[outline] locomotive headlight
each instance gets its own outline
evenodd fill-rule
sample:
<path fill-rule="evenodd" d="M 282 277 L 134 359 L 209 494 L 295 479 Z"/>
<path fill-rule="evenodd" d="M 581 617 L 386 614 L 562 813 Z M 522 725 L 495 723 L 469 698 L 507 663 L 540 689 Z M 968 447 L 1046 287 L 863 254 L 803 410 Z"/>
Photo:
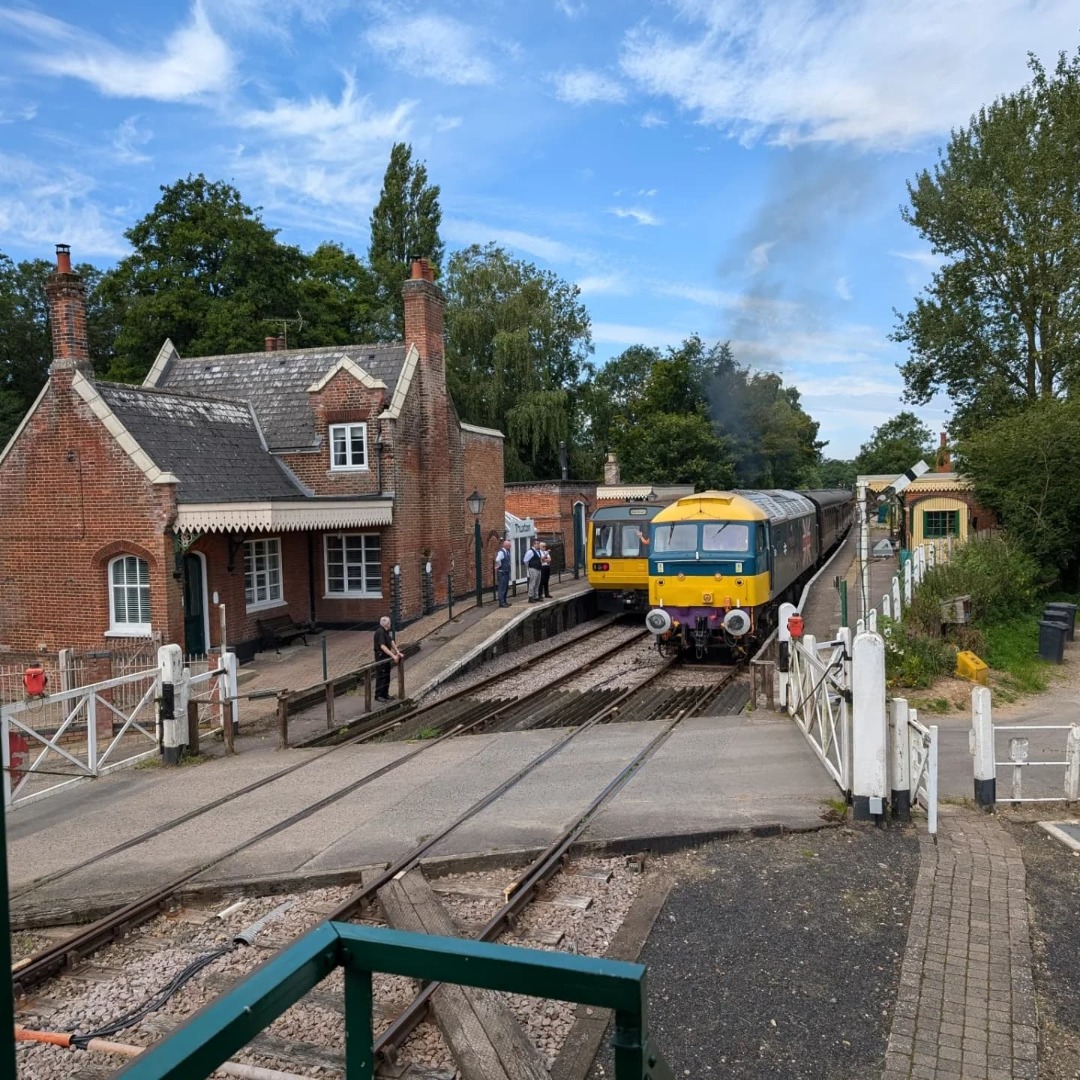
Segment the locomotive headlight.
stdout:
<path fill-rule="evenodd" d="M 662 608 L 653 608 L 647 615 L 645 621 L 648 630 L 657 635 L 663 634 L 669 631 L 672 627 L 672 619 L 669 613 Z"/>
<path fill-rule="evenodd" d="M 744 611 L 740 609 L 733 609 L 728 611 L 723 620 L 723 627 L 732 637 L 741 637 L 748 633 L 751 626 L 750 616 Z"/>

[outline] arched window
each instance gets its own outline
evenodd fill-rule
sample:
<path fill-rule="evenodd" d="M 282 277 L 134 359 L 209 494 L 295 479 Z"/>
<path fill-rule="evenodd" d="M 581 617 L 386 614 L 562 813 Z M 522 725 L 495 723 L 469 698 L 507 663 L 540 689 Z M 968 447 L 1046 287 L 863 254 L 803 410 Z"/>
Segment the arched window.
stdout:
<path fill-rule="evenodd" d="M 151 631 L 150 594 L 148 566 L 147 561 L 132 555 L 124 555 L 111 560 L 108 567 L 109 585 L 110 633 L 127 636 L 149 635 Z"/>

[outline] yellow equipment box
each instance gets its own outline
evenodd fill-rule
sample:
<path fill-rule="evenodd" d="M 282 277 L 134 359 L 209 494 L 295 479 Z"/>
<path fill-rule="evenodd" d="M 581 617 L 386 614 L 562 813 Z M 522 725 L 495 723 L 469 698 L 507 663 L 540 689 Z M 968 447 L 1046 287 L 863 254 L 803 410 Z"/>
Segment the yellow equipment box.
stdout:
<path fill-rule="evenodd" d="M 962 651 L 957 654 L 956 675 L 984 686 L 988 684 L 988 665 L 974 653 L 970 651 Z"/>

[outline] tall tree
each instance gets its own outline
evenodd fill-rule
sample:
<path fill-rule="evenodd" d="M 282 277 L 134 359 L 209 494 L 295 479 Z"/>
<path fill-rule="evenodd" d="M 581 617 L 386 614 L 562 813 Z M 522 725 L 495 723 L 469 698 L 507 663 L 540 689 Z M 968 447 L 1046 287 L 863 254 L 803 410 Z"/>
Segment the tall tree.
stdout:
<path fill-rule="evenodd" d="M 578 411 L 579 381 L 587 356 L 592 350 L 589 316 L 579 298 L 578 288 L 509 254 L 492 243 L 484 247 L 475 245 L 453 254 L 449 264 L 445 289 L 448 298 L 446 312 L 448 381 L 455 401 L 464 420 L 506 430 L 505 452 L 507 480 L 558 477 L 559 473 L 558 443 L 565 440 L 574 452 L 579 439 L 573 419 Z"/>
<path fill-rule="evenodd" d="M 921 459 L 932 465 L 932 447 L 933 437 L 930 429 L 911 412 L 903 411 L 875 429 L 869 441 L 861 446 L 854 462 L 856 473 L 861 475 L 884 474 L 896 475 L 910 469 Z"/>
<path fill-rule="evenodd" d="M 910 402 L 924 405 L 936 391 L 944 390 L 955 403 L 954 428 L 962 436 L 993 417 L 1035 401 L 1057 398 L 1076 386 L 1080 373 L 1080 171 L 1075 166 L 1080 147 L 1080 51 L 1070 60 L 1063 53 L 1050 75 L 1033 56 L 1029 61 L 1032 83 L 980 110 L 967 127 L 955 131 L 932 172 L 924 169 L 908 187 L 911 205 L 901 213 L 944 261 L 911 312 L 901 317 L 893 338 L 909 346 L 912 356 L 902 369 Z"/>
<path fill-rule="evenodd" d="M 402 284 L 409 277 L 411 258 L 426 258 L 435 268 L 437 278 L 441 270 L 444 246 L 439 234 L 441 215 L 439 186 L 429 184 L 425 164 L 412 160 L 412 147 L 404 143 L 396 143 L 392 149 L 379 200 L 372 212 L 369 263 L 376 278 L 382 315 L 382 333 L 389 340 L 402 340 L 404 324 Z"/>
<path fill-rule="evenodd" d="M 303 274 L 297 285 L 297 304 L 302 321 L 297 341 L 304 346 L 337 345 L 378 340 L 378 310 L 377 287 L 373 273 L 355 254 L 334 243 L 324 242 L 306 257 Z"/>
<path fill-rule="evenodd" d="M 121 319 L 111 376 L 133 381 L 144 376 L 166 336 L 185 354 L 206 355 L 256 349 L 281 318 L 295 316 L 298 311 L 297 283 L 305 263 L 300 249 L 277 242 L 277 231 L 264 225 L 257 210 L 245 205 L 237 189 L 223 182 L 210 182 L 202 173 L 161 188 L 162 196 L 152 210 L 124 234 L 135 249 L 102 282 L 101 291 Z"/>

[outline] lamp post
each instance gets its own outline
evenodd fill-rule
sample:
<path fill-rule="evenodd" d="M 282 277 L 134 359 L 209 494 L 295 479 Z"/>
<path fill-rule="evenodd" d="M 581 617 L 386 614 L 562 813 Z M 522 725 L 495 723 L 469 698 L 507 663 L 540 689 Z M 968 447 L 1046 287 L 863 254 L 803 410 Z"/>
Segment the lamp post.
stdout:
<path fill-rule="evenodd" d="M 480 518 L 486 499 L 475 488 L 473 492 L 467 499 L 467 503 L 469 510 L 474 516 L 475 577 L 476 583 L 476 601 L 477 607 L 482 606 L 483 580 L 482 551 L 482 534 Z"/>

